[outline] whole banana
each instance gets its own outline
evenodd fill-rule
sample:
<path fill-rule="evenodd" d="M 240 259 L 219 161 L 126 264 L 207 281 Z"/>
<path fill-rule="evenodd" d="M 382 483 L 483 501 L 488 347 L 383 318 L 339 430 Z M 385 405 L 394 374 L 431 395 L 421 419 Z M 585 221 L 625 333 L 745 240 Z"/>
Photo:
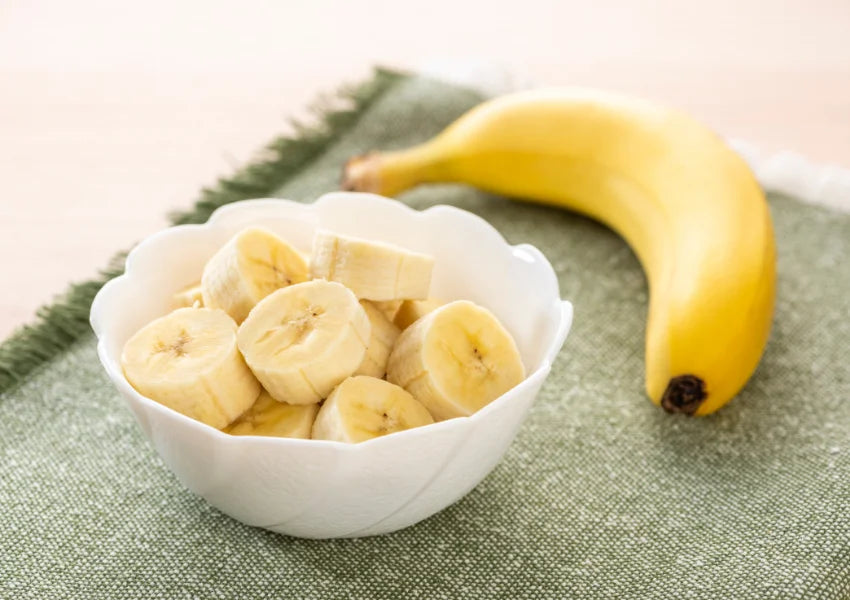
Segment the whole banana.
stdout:
<path fill-rule="evenodd" d="M 667 411 L 706 416 L 720 408 L 738 393 L 756 368 L 769 336 L 775 296 L 775 241 L 766 199 L 745 162 L 707 128 L 684 114 L 640 100 L 592 90 L 556 89 L 523 92 L 488 101 L 468 112 L 431 141 L 403 151 L 369 154 L 349 160 L 343 178 L 343 188 L 392 195 L 425 182 L 463 182 L 497 194 L 569 208 L 599 220 L 619 233 L 633 248 L 648 276 L 650 298 L 645 351 L 647 395 Z"/>

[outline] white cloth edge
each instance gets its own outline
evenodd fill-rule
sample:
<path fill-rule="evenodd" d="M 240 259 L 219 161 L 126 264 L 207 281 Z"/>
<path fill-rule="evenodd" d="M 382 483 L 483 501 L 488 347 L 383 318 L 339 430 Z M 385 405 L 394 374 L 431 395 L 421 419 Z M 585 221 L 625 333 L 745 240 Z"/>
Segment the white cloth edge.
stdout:
<path fill-rule="evenodd" d="M 844 212 L 850 212 L 850 169 L 834 164 L 823 164 L 815 162 L 800 154 L 792 151 L 769 152 L 749 141 L 736 138 L 727 138 L 729 145 L 747 161 L 764 190 L 786 194 L 810 204 L 825 206 Z M 521 75 L 523 69 L 484 60 L 461 60 L 446 58 L 426 61 L 416 71 L 425 76 L 472 89 L 487 97 L 535 87 L 530 79 Z"/>

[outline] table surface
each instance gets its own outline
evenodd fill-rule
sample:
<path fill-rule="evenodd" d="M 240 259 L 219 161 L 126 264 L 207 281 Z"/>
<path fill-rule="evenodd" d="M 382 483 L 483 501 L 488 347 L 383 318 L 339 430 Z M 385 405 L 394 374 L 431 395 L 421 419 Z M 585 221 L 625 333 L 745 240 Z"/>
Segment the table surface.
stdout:
<path fill-rule="evenodd" d="M 282 3 L 266 0 L 113 3 L 101 0 L 27 2 L 12 0 L 0 7 L 0 173 L 4 187 L 0 210 L 0 338 L 31 318 L 35 308 L 74 280 L 89 278 L 114 253 L 166 225 L 166 211 L 190 205 L 201 187 L 233 171 L 274 135 L 287 131 L 289 116 L 305 116 L 304 106 L 319 93 L 366 76 L 372 64 L 408 67 L 462 57 L 497 62 L 535 83 L 599 86 L 642 95 L 685 108 L 725 135 L 746 138 L 769 150 L 792 149 L 819 161 L 850 165 L 850 3 L 845 0 L 790 0 L 786 2 L 714 0 L 701 5 L 665 0 L 651 4 L 613 0 L 595 2 L 526 0 L 521 11 L 482 0 L 395 3 L 375 0 Z"/>

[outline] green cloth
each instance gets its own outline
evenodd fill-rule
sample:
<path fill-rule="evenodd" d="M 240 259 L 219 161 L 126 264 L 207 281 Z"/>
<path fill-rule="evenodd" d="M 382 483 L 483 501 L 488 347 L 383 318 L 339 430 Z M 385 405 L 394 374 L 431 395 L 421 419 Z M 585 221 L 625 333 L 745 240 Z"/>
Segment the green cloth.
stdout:
<path fill-rule="evenodd" d="M 548 256 L 560 276 L 562 296 L 575 303 L 575 326 L 538 399 L 503 461 L 471 494 L 439 514 L 406 530 L 376 538 L 324 541 L 297 540 L 240 524 L 186 491 L 155 454 L 100 367 L 90 332 L 30 373 L 0 397 L 0 598 L 511 598 L 850 599 L 850 593 L 850 217 L 775 194 L 769 198 L 778 240 L 779 288 L 774 330 L 761 366 L 741 396 L 713 417 L 698 419 L 666 414 L 647 400 L 643 391 L 643 341 L 647 296 L 644 277 L 634 255 L 617 236 L 594 222 L 560 210 L 510 201 L 458 186 L 435 186 L 406 193 L 402 200 L 417 208 L 445 202 L 481 214 L 513 243 L 532 242 Z M 375 148 L 404 147 L 433 135 L 481 98 L 470 91 L 424 78 L 383 76 L 385 84 L 352 117 L 319 137 L 307 160 L 297 143 L 290 148 L 300 164 L 275 180 L 273 162 L 219 185 L 219 202 L 244 194 L 277 196 L 309 201 L 337 186 L 341 166 L 348 156 Z M 263 194 L 257 181 L 278 181 L 280 187 Z"/>

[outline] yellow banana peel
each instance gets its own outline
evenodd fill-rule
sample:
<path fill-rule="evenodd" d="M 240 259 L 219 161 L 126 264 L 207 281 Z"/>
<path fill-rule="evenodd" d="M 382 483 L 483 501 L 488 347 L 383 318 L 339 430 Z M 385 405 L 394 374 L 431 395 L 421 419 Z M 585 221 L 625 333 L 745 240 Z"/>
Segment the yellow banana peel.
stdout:
<path fill-rule="evenodd" d="M 619 233 L 632 246 L 648 276 L 650 298 L 645 350 L 647 395 L 667 411 L 696 415 L 712 414 L 736 395 L 755 370 L 768 340 L 774 306 L 776 278 L 774 233 L 765 197 L 745 162 L 709 129 L 682 113 L 641 100 L 593 90 L 555 89 L 523 92 L 487 101 L 465 114 L 434 139 L 410 149 L 355 157 L 345 167 L 343 188 L 393 195 L 425 182 L 460 182 L 498 194 L 563 207 L 597 219 Z"/>

